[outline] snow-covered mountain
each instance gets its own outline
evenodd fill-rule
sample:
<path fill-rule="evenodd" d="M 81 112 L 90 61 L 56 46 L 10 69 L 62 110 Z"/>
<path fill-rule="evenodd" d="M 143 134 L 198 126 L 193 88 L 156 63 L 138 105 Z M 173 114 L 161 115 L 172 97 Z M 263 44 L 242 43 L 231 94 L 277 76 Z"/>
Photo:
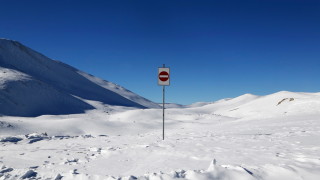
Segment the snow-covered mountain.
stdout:
<path fill-rule="evenodd" d="M 27 47 L 16 41 L 4 39 L 0 39 L 0 115 L 23 116 L 36 116 L 46 114 L 61 114 L 82 113 L 87 110 L 96 108 L 85 101 L 86 100 L 98 101 L 110 105 L 125 106 L 141 108 L 156 108 L 160 106 L 122 87 L 95 77 L 61 62 L 53 60 Z"/>
<path fill-rule="evenodd" d="M 9 116 L 0 116 L 0 179 L 109 179 L 114 180 L 118 179 L 209 180 L 228 180 L 232 179 L 255 180 L 276 180 L 281 179 L 318 180 L 320 176 L 320 162 L 319 158 L 320 142 L 320 93 L 300 93 L 283 91 L 263 96 L 247 94 L 234 98 L 223 99 L 215 102 L 201 102 L 186 106 L 175 104 L 167 104 L 165 124 L 165 140 L 162 140 L 162 111 L 159 106 L 119 86 L 87 74 L 60 62 L 54 61 L 14 41 L 0 40 L 0 114 Z M 60 114 L 41 116 L 33 118 L 16 116 L 35 116 L 41 114 Z M 139 109 L 142 107 L 152 107 L 148 109 Z M 104 104 L 118 105 L 120 106 L 109 106 Z"/>

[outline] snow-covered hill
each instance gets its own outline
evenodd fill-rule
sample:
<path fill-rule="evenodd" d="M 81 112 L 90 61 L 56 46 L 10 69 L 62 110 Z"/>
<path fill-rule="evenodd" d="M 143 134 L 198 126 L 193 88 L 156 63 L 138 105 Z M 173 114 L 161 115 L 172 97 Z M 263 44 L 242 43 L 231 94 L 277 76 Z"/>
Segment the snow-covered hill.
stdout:
<path fill-rule="evenodd" d="M 320 113 L 320 93 L 301 93 L 295 92 L 281 91 L 276 93 L 264 96 L 256 96 L 251 94 L 247 94 L 231 99 L 223 100 L 206 105 L 198 107 L 202 111 L 210 112 L 214 112 L 221 115 L 230 117 L 245 118 L 259 118 L 278 117 L 292 115 L 299 115 L 316 113 Z"/>
<path fill-rule="evenodd" d="M 84 100 L 98 101 L 110 105 L 124 106 L 142 108 L 156 108 L 160 106 L 119 86 L 110 82 L 105 81 L 78 70 L 61 62 L 52 60 L 45 56 L 23 45 L 16 41 L 0 39 L 0 115 L 23 116 L 36 116 L 46 114 L 61 114 L 82 113 L 87 110 L 96 108 Z"/>

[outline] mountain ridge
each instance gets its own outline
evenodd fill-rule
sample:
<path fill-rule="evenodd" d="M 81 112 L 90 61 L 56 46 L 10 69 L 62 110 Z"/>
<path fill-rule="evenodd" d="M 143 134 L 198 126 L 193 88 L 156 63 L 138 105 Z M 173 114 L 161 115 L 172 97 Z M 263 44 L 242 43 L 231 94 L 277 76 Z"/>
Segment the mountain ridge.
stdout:
<path fill-rule="evenodd" d="M 92 76 L 60 61 L 53 60 L 27 47 L 16 41 L 4 39 L 0 39 L 0 66 L 2 69 L 2 88 L 0 92 L 0 97 L 2 102 L 0 105 L 0 114 L 4 115 L 35 116 L 47 114 L 68 114 L 68 110 L 72 113 L 82 113 L 87 110 L 95 108 L 77 97 L 89 100 L 99 101 L 105 104 L 112 105 L 133 107 L 140 108 L 156 108 L 160 106 L 115 84 Z M 30 77 L 26 82 L 19 79 L 8 79 L 3 75 L 5 71 L 18 72 L 24 73 Z M 29 103 L 24 101 L 34 92 L 42 94 L 43 97 L 37 97 L 38 100 L 29 99 Z M 10 112 L 3 109 L 8 109 L 3 102 L 12 102 L 16 102 L 10 105 Z M 20 95 L 20 97 L 15 97 L 15 94 L 5 91 L 9 89 Z M 40 102 L 40 98 L 50 104 L 50 106 Z M 18 111 L 18 106 L 22 106 L 22 104 L 27 107 Z M 46 92 L 39 93 L 39 88 L 46 89 Z M 66 98 L 64 101 L 59 100 L 59 95 Z M 22 91 L 23 90 L 29 93 L 24 95 Z M 63 105 L 59 110 L 55 107 Z M 57 97 L 54 100 L 51 96 Z"/>

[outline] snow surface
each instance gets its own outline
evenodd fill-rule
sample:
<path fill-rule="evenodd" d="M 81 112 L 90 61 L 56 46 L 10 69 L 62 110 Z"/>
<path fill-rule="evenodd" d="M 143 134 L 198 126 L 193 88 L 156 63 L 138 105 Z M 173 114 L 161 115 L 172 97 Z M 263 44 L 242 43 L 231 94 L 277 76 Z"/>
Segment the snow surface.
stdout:
<path fill-rule="evenodd" d="M 284 91 L 265 96 L 257 96 L 248 94 L 235 98 L 209 103 L 200 103 L 193 106 L 181 108 L 171 108 L 166 110 L 166 122 L 165 141 L 162 140 L 162 109 L 139 109 L 132 107 L 106 105 L 98 101 L 86 100 L 87 103 L 98 108 L 81 114 L 63 115 L 45 115 L 34 118 L 5 116 L 0 117 L 0 179 L 84 179 L 156 180 L 160 179 L 167 180 L 173 179 L 190 180 L 225 180 L 229 179 L 242 180 L 256 179 L 261 180 L 320 180 L 320 93 L 296 93 Z"/>
<path fill-rule="evenodd" d="M 45 56 L 25 46 L 18 42 L 4 39 L 0 39 L 0 115 L 23 116 L 37 116 L 47 114 L 53 114 L 57 115 L 62 114 L 83 113 L 87 110 L 96 108 L 85 102 L 85 100 L 98 101 L 110 105 L 144 108 L 159 108 L 160 106 L 144 98 L 133 93 L 118 85 L 96 78 L 61 62 L 52 60 Z"/>

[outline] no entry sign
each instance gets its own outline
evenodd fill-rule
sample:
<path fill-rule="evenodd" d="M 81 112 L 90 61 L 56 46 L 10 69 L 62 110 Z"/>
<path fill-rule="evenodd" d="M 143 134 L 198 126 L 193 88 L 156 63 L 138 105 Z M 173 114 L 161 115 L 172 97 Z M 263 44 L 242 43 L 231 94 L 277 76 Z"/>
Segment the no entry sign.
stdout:
<path fill-rule="evenodd" d="M 159 73 L 159 80 L 162 81 L 167 81 L 169 78 L 169 73 L 165 71 L 163 71 Z"/>
<path fill-rule="evenodd" d="M 162 105 L 163 115 L 163 139 L 164 141 L 165 133 L 165 86 L 169 86 L 170 84 L 170 69 L 165 67 L 165 64 L 163 64 L 163 67 L 159 68 L 158 69 L 158 85 L 161 85 L 163 90 L 163 101 Z"/>
<path fill-rule="evenodd" d="M 168 68 L 158 68 L 158 85 L 165 86 L 169 86 L 170 84 L 170 69 Z"/>

